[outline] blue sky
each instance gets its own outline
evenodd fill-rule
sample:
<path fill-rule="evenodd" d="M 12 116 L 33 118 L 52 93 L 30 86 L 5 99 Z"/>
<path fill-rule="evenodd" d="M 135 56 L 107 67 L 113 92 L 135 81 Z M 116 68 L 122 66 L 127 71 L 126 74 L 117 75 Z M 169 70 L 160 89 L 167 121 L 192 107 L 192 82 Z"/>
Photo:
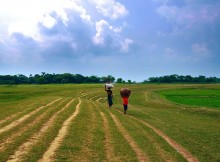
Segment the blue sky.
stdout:
<path fill-rule="evenodd" d="M 81 74 L 85 76 L 97 75 L 95 76 L 101 76 L 113 75 L 116 79 L 120 77 L 125 80 L 142 81 L 154 76 L 161 76 L 173 74 L 198 76 L 200 75 L 220 77 L 220 29 L 220 0 L 137 0 L 133 1 L 123 0 L 20 0 L 0 0 L 0 74 L 24 74 L 28 76 L 31 74 L 40 74 L 41 72 L 52 73 L 64 73 Z"/>

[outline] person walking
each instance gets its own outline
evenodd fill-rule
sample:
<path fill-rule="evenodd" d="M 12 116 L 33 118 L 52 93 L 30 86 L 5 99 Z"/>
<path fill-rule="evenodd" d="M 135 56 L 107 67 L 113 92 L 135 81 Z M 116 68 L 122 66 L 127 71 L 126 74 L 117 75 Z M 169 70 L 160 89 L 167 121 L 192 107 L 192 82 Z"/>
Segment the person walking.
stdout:
<path fill-rule="evenodd" d="M 113 100 L 112 102 L 113 97 L 113 93 L 111 89 L 111 87 L 109 87 L 107 88 L 105 84 L 105 91 L 107 92 L 108 104 L 110 109 L 113 104 Z"/>
<path fill-rule="evenodd" d="M 131 94 L 131 90 L 127 88 L 122 88 L 120 91 L 121 96 L 123 100 L 124 112 L 124 114 L 126 114 L 128 107 L 128 99 Z"/>
<path fill-rule="evenodd" d="M 128 107 L 128 98 L 130 98 L 126 95 L 124 95 L 123 97 L 122 95 L 124 109 L 124 114 L 126 114 Z"/>

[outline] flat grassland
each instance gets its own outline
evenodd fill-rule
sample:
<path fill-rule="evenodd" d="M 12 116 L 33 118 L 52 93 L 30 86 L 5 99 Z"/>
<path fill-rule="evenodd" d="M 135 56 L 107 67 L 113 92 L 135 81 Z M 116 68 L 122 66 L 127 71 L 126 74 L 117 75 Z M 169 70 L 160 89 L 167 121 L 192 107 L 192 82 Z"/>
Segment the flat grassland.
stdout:
<path fill-rule="evenodd" d="M 109 108 L 107 104 L 107 95 L 104 90 L 104 86 L 100 84 L 70 84 L 56 85 L 32 85 L 0 86 L 0 161 L 41 161 L 45 162 L 52 161 L 151 161 L 172 161 L 176 162 L 183 161 L 199 161 L 203 162 L 212 161 L 220 161 L 220 85 L 216 84 L 203 85 L 175 84 L 162 84 L 158 85 L 154 84 L 116 84 L 114 90 L 113 107 Z M 122 87 L 127 87 L 131 89 L 132 93 L 129 99 L 128 111 L 127 114 L 123 114 L 123 107 L 121 98 L 119 92 Z"/>

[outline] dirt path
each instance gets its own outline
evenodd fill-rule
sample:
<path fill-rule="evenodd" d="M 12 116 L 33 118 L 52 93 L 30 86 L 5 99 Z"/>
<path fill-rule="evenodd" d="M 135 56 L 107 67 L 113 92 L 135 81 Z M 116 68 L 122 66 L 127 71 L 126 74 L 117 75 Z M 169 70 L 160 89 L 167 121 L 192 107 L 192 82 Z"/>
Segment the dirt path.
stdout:
<path fill-rule="evenodd" d="M 134 117 L 130 115 L 127 115 L 130 117 L 142 123 L 153 130 L 156 133 L 166 141 L 167 141 L 167 143 L 183 156 L 188 162 L 199 162 L 199 160 L 195 157 L 188 151 L 184 148 L 169 137 L 164 133 L 158 129 L 149 124 L 148 123 Z"/>
<path fill-rule="evenodd" d="M 73 98 L 71 101 L 67 103 L 64 107 L 55 113 L 43 126 L 39 131 L 38 133 L 33 135 L 29 140 L 19 147 L 17 151 L 16 150 L 13 156 L 12 154 L 9 158 L 8 162 L 14 162 L 21 161 L 22 156 L 28 153 L 28 151 L 38 140 L 46 131 L 53 122 L 56 116 L 66 108 L 68 108 L 74 100 Z"/>
<path fill-rule="evenodd" d="M 149 161 L 149 159 L 141 150 L 136 143 L 129 134 L 124 128 L 121 124 L 111 112 L 110 114 L 111 116 L 119 130 L 125 138 L 136 154 L 139 161 L 141 162 L 145 162 Z"/>
<path fill-rule="evenodd" d="M 78 98 L 79 99 L 79 103 L 77 104 L 76 109 L 72 115 L 66 120 L 64 122 L 57 136 L 52 142 L 50 146 L 46 152 L 44 153 L 43 158 L 38 161 L 41 162 L 46 162 L 55 161 L 53 160 L 56 149 L 60 146 L 60 144 L 65 136 L 66 136 L 68 129 L 68 127 L 72 120 L 78 115 L 81 102 L 81 100 L 82 99 Z"/>
<path fill-rule="evenodd" d="M 25 115 L 19 119 L 4 127 L 0 129 L 0 134 L 13 128 L 14 127 L 15 127 L 24 121 L 32 115 L 36 113 L 42 109 L 49 106 L 62 99 L 63 98 L 59 98 L 59 99 L 53 101 L 44 106 L 42 106 L 36 109 L 30 113 Z"/>

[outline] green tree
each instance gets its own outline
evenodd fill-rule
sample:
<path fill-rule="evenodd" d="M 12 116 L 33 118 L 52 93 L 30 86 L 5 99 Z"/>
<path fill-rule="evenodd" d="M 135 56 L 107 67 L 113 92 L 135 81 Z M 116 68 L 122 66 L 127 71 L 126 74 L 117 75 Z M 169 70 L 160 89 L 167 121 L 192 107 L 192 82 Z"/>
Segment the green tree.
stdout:
<path fill-rule="evenodd" d="M 116 81 L 116 83 L 122 83 L 123 81 L 123 79 L 122 78 L 118 78 Z"/>

